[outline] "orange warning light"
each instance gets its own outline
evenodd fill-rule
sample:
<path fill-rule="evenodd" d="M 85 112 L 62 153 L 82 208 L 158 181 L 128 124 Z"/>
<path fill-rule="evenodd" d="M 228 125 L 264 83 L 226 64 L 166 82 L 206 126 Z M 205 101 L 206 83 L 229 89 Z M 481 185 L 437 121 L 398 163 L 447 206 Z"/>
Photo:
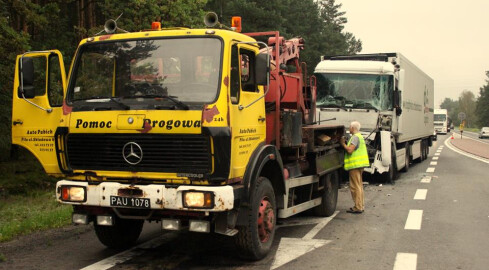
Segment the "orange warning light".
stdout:
<path fill-rule="evenodd" d="M 152 22 L 151 29 L 154 30 L 159 30 L 157 31 L 161 30 L 161 23 L 159 22 Z"/>
<path fill-rule="evenodd" d="M 241 18 L 240 16 L 233 16 L 231 22 L 231 27 L 233 27 L 234 28 L 236 32 L 240 33 L 242 29 Z"/>

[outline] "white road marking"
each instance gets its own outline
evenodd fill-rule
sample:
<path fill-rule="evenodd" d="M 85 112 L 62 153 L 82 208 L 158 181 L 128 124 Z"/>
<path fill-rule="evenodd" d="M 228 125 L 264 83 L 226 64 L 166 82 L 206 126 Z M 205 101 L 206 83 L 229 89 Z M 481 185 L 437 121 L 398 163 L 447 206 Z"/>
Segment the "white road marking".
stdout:
<path fill-rule="evenodd" d="M 293 260 L 305 254 L 323 246 L 333 241 L 330 240 L 314 239 L 308 239 L 288 238 L 282 237 L 280 240 L 279 246 L 276 253 L 274 261 L 270 269 L 276 269 Z"/>
<path fill-rule="evenodd" d="M 432 178 L 428 176 L 425 177 L 421 179 L 421 183 L 430 183 Z"/>
<path fill-rule="evenodd" d="M 96 263 L 88 266 L 79 270 L 104 270 L 109 269 L 113 267 L 117 264 L 119 264 L 131 259 L 136 256 L 140 255 L 144 253 L 146 249 L 153 248 L 160 246 L 167 242 L 176 236 L 176 234 L 167 233 L 132 248 L 107 258 Z"/>
<path fill-rule="evenodd" d="M 313 239 L 315 235 L 329 223 L 339 212 L 340 211 L 335 211 L 335 213 L 329 217 L 323 219 L 323 221 L 318 224 L 305 235 L 302 239 Z"/>
<path fill-rule="evenodd" d="M 427 168 L 426 172 L 428 173 L 432 173 L 436 170 L 435 169 L 434 167 L 431 167 Z"/>
<path fill-rule="evenodd" d="M 410 210 L 405 224 L 405 230 L 420 230 L 422 221 L 423 210 Z"/>
<path fill-rule="evenodd" d="M 447 147 L 451 149 L 451 150 L 463 155 L 486 163 L 489 164 L 489 159 L 487 159 L 480 157 L 464 152 L 453 146 L 449 143 L 449 139 L 446 139 L 445 142 L 444 142 Z"/>
<path fill-rule="evenodd" d="M 430 161 L 430 166 L 436 166 L 437 164 L 437 162 L 436 161 L 432 161 L 431 163 Z"/>
<path fill-rule="evenodd" d="M 416 193 L 415 194 L 413 199 L 416 200 L 425 200 L 427 195 L 427 191 L 429 190 L 425 189 L 417 189 Z"/>
<path fill-rule="evenodd" d="M 438 160 L 440 158 L 437 156 L 432 158 L 434 159 L 432 160 Z"/>
<path fill-rule="evenodd" d="M 274 269 L 278 268 L 287 263 L 305 254 L 323 246 L 333 241 L 330 240 L 313 239 L 317 234 L 321 230 L 340 212 L 336 211 L 332 216 L 325 218 L 312 229 L 302 238 L 290 238 L 282 237 L 279 244 L 274 260 L 270 269 Z"/>
<path fill-rule="evenodd" d="M 413 253 L 397 253 L 395 261 L 393 270 L 416 270 L 417 266 L 417 254 Z"/>
<path fill-rule="evenodd" d="M 433 155 L 437 156 L 440 156 L 440 153 L 436 153 Z"/>
<path fill-rule="evenodd" d="M 443 150 L 439 149 L 435 151 L 438 153 L 442 153 L 440 152 Z"/>

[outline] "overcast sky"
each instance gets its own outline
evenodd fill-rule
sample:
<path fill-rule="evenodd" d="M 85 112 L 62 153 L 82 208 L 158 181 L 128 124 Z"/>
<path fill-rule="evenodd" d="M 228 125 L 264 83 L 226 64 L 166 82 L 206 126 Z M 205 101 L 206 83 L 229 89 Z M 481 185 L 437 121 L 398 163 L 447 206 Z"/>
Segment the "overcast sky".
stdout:
<path fill-rule="evenodd" d="M 486 84 L 485 71 L 489 69 L 489 0 L 469 0 L 465 1 L 455 0 L 336 0 L 337 4 L 342 4 L 341 11 L 345 11 L 348 22 L 345 26 L 345 30 L 352 33 L 363 42 L 363 49 L 361 53 L 400 52 L 435 80 L 435 108 L 438 108 L 442 100 L 447 97 L 457 100 L 461 92 L 466 89 L 471 91 L 478 97 L 480 87 Z"/>

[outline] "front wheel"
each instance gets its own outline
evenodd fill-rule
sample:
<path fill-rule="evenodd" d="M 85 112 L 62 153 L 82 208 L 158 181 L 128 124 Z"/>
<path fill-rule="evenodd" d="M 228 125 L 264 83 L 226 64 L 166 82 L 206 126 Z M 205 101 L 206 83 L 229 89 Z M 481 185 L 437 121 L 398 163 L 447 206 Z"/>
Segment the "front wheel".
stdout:
<path fill-rule="evenodd" d="M 391 163 L 389 166 L 389 171 L 387 172 L 382 173 L 381 176 L 384 183 L 387 183 L 394 184 L 395 180 L 398 178 L 397 163 L 396 156 L 394 148 L 394 146 L 391 146 Z"/>
<path fill-rule="evenodd" d="M 251 202 L 247 215 L 247 226 L 238 226 L 239 231 L 236 237 L 236 243 L 237 247 L 240 251 L 239 255 L 246 259 L 255 260 L 259 260 L 265 257 L 268 253 L 271 247 L 273 241 L 276 228 L 276 202 L 273 188 L 269 180 L 264 177 L 258 177 L 255 187 L 251 195 Z"/>
<path fill-rule="evenodd" d="M 95 232 L 100 242 L 109 248 L 120 249 L 126 248 L 132 246 L 138 239 L 143 227 L 144 220 L 140 220 L 124 219 L 116 218 L 114 226 L 103 226 L 95 224 L 94 225 Z"/>
<path fill-rule="evenodd" d="M 318 216 L 329 217 L 335 212 L 337 203 L 339 182 L 338 172 L 334 170 L 334 172 L 321 176 L 320 181 L 324 181 L 324 188 L 322 191 L 322 200 L 321 204 L 313 208 L 314 214 Z"/>

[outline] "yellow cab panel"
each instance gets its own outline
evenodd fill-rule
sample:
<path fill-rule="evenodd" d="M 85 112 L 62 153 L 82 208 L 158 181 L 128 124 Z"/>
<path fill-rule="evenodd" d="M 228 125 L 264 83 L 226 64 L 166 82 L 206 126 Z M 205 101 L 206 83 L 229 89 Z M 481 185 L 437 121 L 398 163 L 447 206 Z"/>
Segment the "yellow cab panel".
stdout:
<path fill-rule="evenodd" d="M 62 56 L 60 52 L 56 50 L 37 52 L 26 53 L 17 57 L 14 81 L 12 120 L 12 143 L 25 147 L 27 149 L 37 157 L 47 173 L 52 174 L 60 174 L 60 172 L 56 156 L 54 137 L 57 127 L 63 125 L 62 108 L 66 82 L 65 69 Z M 21 65 L 22 63 L 23 74 L 20 74 Z"/>

